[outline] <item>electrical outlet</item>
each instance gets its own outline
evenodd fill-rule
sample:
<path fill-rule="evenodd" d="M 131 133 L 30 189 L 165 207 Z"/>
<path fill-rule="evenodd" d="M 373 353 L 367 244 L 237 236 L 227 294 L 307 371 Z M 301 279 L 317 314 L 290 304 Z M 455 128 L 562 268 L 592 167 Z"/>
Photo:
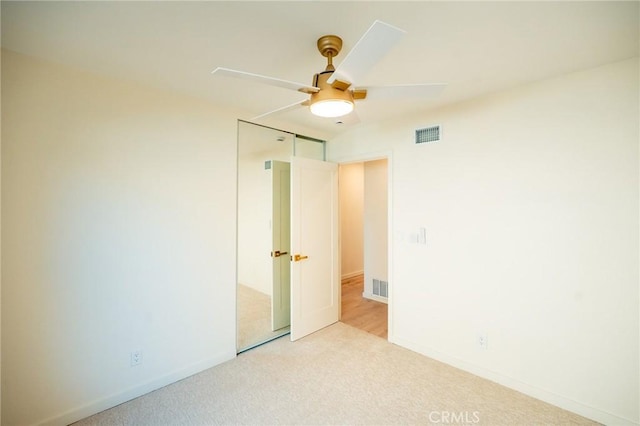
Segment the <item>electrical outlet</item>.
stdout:
<path fill-rule="evenodd" d="M 130 353 L 130 364 L 131 366 L 135 366 L 139 365 L 142 361 L 142 354 L 141 350 L 135 350 Z"/>
<path fill-rule="evenodd" d="M 478 335 L 478 344 L 481 349 L 486 350 L 488 349 L 488 336 L 486 332 L 483 332 Z"/>

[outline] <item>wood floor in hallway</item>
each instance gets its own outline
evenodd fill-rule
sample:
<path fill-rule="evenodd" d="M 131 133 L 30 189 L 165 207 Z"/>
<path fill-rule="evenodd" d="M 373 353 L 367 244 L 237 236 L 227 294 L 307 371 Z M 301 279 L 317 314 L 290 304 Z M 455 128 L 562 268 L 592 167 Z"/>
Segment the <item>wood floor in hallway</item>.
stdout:
<path fill-rule="evenodd" d="M 347 324 L 380 337 L 387 339 L 388 333 L 388 308 L 387 304 L 368 299 L 362 296 L 364 289 L 364 275 L 360 275 L 343 279 L 342 284 L 341 321 Z"/>

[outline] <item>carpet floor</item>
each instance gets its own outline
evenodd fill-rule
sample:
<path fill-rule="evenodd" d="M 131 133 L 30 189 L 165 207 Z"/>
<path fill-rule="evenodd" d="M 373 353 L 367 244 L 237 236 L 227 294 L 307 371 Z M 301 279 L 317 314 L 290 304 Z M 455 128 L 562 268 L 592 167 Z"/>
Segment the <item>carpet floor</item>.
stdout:
<path fill-rule="evenodd" d="M 241 354 L 235 359 L 101 413 L 78 422 L 78 426 L 101 425 L 279 425 L 339 425 L 458 424 L 499 425 L 580 425 L 595 424 L 587 419 L 392 344 L 385 340 L 342 323 L 337 323 L 296 342 L 290 342 L 287 336 Z"/>

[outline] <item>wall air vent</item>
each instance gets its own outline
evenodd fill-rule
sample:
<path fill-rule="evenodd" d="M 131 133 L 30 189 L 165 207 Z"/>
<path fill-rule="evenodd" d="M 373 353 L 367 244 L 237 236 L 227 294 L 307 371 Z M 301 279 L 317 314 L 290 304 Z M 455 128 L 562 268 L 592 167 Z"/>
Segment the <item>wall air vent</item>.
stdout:
<path fill-rule="evenodd" d="M 420 144 L 432 142 L 436 142 L 441 140 L 441 129 L 439 125 L 438 126 L 434 126 L 418 129 L 415 130 L 415 144 Z"/>
<path fill-rule="evenodd" d="M 389 282 L 373 278 L 372 281 L 373 287 L 372 291 L 373 295 L 379 296 L 387 298 L 388 296 L 388 283 Z"/>

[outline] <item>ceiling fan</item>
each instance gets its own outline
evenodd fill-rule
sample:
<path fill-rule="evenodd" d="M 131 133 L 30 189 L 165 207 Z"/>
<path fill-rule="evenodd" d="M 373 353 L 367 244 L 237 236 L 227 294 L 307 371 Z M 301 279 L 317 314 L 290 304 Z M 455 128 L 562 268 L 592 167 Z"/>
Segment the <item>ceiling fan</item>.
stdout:
<path fill-rule="evenodd" d="M 333 64 L 333 58 L 340 53 L 342 46 L 342 39 L 335 35 L 325 35 L 318 39 L 317 46 L 322 56 L 327 57 L 327 65 L 324 71 L 314 75 L 312 85 L 304 84 L 242 71 L 218 67 L 211 74 L 228 76 L 245 79 L 287 89 L 298 91 L 309 95 L 308 99 L 270 111 L 252 119 L 256 120 L 271 114 L 282 112 L 302 106 L 308 106 L 314 115 L 331 118 L 340 117 L 350 113 L 354 110 L 355 101 L 366 99 L 380 99 L 402 97 L 412 97 L 425 98 L 437 96 L 447 84 L 417 84 L 385 86 L 353 87 L 383 56 L 387 54 L 406 32 L 381 21 L 375 21 L 336 69 Z"/>

